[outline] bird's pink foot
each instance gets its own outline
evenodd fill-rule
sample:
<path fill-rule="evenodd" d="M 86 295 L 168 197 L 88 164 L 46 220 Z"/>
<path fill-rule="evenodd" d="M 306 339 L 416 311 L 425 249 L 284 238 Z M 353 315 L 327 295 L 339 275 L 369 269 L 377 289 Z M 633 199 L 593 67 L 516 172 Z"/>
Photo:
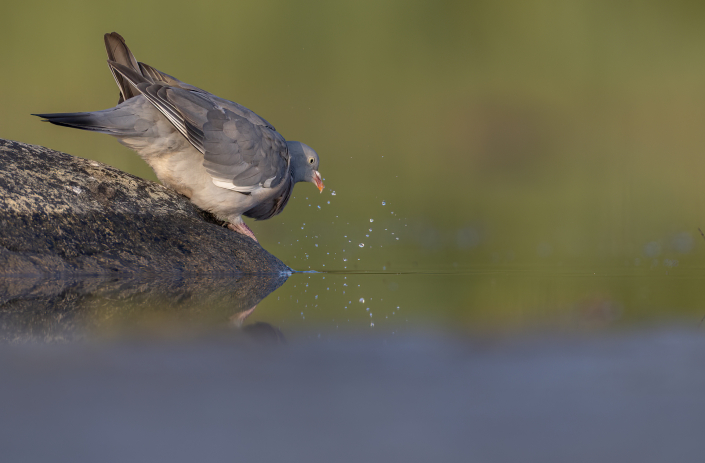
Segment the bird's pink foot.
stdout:
<path fill-rule="evenodd" d="M 243 222 L 238 223 L 240 224 L 229 223 L 228 228 L 232 230 L 247 236 L 251 238 L 258 243 L 258 241 L 251 229 Z"/>

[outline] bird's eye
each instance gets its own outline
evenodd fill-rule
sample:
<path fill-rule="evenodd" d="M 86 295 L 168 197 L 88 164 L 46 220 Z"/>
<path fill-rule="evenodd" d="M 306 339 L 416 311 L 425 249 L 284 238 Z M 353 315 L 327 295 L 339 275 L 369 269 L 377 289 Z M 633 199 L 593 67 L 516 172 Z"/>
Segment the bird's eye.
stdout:
<path fill-rule="evenodd" d="M 309 161 L 309 163 L 313 164 L 314 163 L 314 159 L 312 158 L 310 158 Z"/>

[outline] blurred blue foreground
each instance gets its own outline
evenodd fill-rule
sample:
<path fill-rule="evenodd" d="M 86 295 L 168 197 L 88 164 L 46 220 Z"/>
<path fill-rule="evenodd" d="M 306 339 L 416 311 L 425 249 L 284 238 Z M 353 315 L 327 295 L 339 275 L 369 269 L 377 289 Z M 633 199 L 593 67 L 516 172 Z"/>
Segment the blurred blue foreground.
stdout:
<path fill-rule="evenodd" d="M 285 345 L 236 340 L 227 337 L 183 343 L 124 340 L 115 343 L 50 346 L 25 345 L 0 351 L 0 390 L 4 398 L 0 407 L 0 444 L 4 461 L 104 462 L 281 461 L 321 462 L 452 461 L 621 462 L 700 461 L 703 450 L 702 430 L 705 425 L 705 340 L 699 332 L 674 329 L 592 339 L 525 340 L 508 343 L 488 343 L 444 340 L 434 337 L 343 339 L 328 342 L 308 341 Z"/>

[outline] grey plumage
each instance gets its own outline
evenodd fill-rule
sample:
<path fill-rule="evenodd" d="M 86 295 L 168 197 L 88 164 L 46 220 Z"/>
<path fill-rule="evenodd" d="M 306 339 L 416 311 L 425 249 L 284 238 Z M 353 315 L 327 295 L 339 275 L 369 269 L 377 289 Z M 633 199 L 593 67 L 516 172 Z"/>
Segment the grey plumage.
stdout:
<path fill-rule="evenodd" d="M 232 229 L 256 238 L 240 218 L 242 214 L 259 220 L 269 218 L 281 212 L 288 201 L 295 183 L 301 181 L 313 182 L 322 191 L 323 185 L 318 169 L 319 159 L 314 150 L 300 142 L 287 142 L 269 122 L 239 104 L 218 97 L 166 74 L 136 60 L 120 35 L 113 32 L 104 36 L 110 69 L 120 90 L 118 106 L 102 111 L 75 113 L 37 114 L 45 120 L 57 125 L 77 128 L 113 135 L 123 144 L 135 150 L 154 170 L 158 178 L 166 185 L 189 197 L 198 206 L 229 222 Z"/>

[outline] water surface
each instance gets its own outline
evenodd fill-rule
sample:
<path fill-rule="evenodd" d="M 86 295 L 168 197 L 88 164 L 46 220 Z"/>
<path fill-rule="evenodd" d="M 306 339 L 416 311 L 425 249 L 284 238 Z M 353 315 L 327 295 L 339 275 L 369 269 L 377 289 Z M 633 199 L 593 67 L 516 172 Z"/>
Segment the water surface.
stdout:
<path fill-rule="evenodd" d="M 0 317 L 3 321 L 0 335 L 8 342 L 34 341 L 47 342 L 128 337 L 138 333 L 144 336 L 204 336 L 227 329 L 237 330 L 252 323 L 266 323 L 292 338 L 315 336 L 327 340 L 349 335 L 389 338 L 408 333 L 438 333 L 449 337 L 498 336 L 518 336 L 536 334 L 570 334 L 622 332 L 656 326 L 688 325 L 696 328 L 705 313 L 705 272 L 698 269 L 670 268 L 577 268 L 549 267 L 529 269 L 507 265 L 442 272 L 297 272 L 291 275 L 189 276 L 177 278 L 133 277 L 57 279 L 5 278 L 1 281 Z"/>

